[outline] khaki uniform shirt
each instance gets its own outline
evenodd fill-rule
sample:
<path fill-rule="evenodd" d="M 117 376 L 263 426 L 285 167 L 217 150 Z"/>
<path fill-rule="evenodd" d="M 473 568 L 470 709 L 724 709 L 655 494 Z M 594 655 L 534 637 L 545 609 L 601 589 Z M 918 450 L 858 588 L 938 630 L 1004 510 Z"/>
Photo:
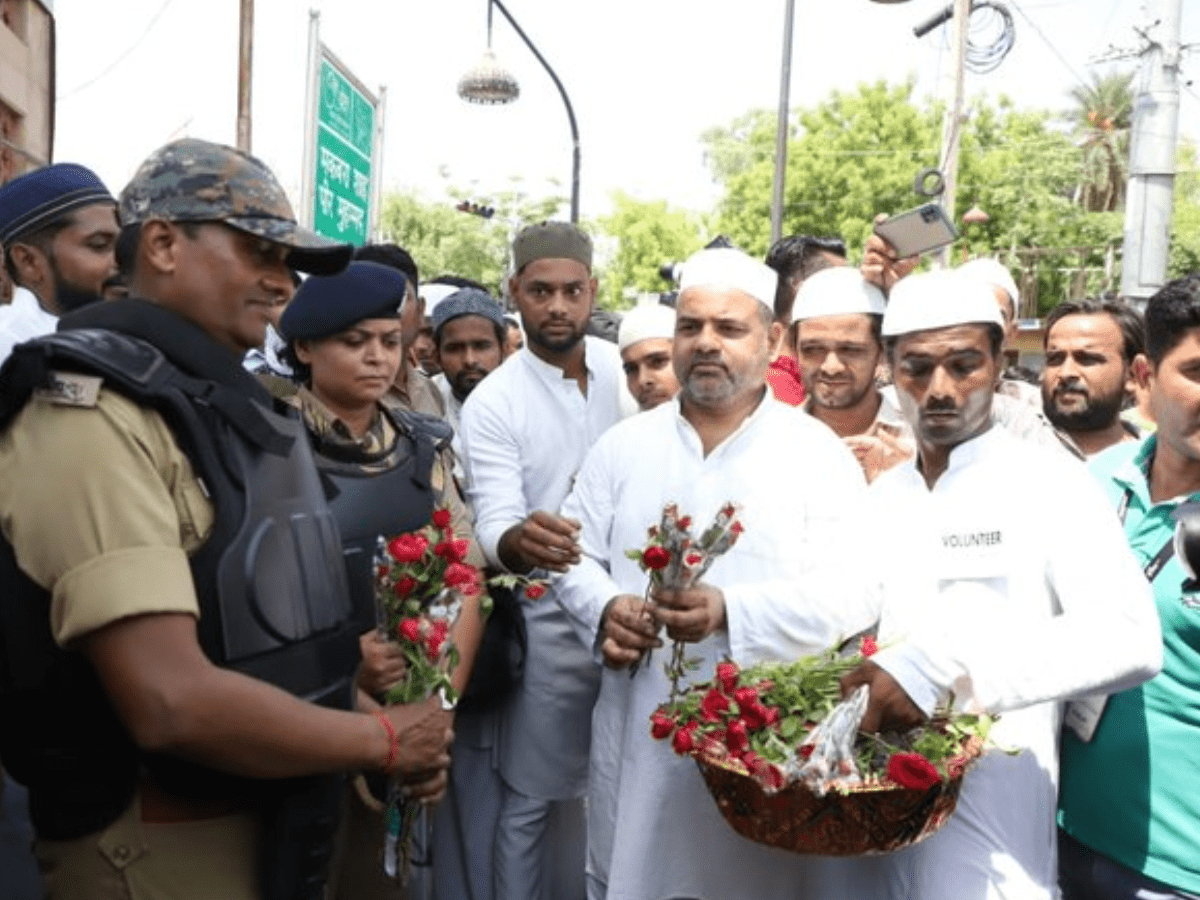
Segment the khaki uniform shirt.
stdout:
<path fill-rule="evenodd" d="M 60 646 L 124 617 L 152 613 L 200 614 L 188 558 L 208 537 L 213 525 L 213 509 L 191 467 L 160 415 L 102 387 L 91 405 L 64 405 L 34 397 L 0 439 L 0 528 L 12 545 L 22 570 L 51 594 L 51 626 Z"/>

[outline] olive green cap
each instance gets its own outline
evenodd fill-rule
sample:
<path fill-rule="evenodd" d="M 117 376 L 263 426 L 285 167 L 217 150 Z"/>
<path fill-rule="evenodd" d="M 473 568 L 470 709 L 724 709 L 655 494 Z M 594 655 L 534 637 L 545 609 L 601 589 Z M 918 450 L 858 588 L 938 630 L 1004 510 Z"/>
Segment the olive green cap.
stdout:
<path fill-rule="evenodd" d="M 546 221 L 527 226 L 518 234 L 513 243 L 514 270 L 520 272 L 528 263 L 541 259 L 570 259 L 578 261 L 590 270 L 592 265 L 592 242 L 589 236 L 572 223 Z"/>

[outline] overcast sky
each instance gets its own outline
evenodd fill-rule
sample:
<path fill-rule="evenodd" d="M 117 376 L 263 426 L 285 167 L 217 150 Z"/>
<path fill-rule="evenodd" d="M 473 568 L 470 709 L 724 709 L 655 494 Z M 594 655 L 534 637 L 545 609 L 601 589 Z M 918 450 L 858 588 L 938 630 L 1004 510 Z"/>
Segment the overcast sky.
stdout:
<path fill-rule="evenodd" d="M 273 167 L 295 200 L 300 183 L 309 9 L 320 11 L 321 39 L 369 88 L 387 87 L 384 190 L 416 188 L 429 200 L 446 199 L 447 184 L 475 191 L 481 199 L 519 179 L 535 196 L 551 192 L 549 179 L 558 178 L 562 195 L 569 192 L 570 144 L 566 114 L 552 82 L 497 11 L 494 28 L 494 52 L 522 85 L 518 103 L 498 108 L 467 105 L 454 92 L 459 77 L 480 60 L 486 41 L 486 0 L 255 0 L 252 149 Z M 506 0 L 510 11 L 558 72 L 573 102 L 582 137 L 582 216 L 602 214 L 614 189 L 691 208 L 709 208 L 718 195 L 704 164 L 699 134 L 754 107 L 775 108 L 778 102 L 784 1 L 771 0 Z M 230 143 L 235 139 L 238 0 L 54 0 L 58 43 L 56 160 L 87 163 L 118 191 L 150 150 L 184 134 Z M 811 105 L 835 89 L 850 91 L 861 81 L 916 79 L 918 97 L 941 91 L 949 58 L 943 28 L 918 41 L 911 27 L 946 4 L 941 0 L 882 5 L 862 0 L 797 0 L 791 91 L 792 107 Z M 970 93 L 1007 94 L 1023 108 L 1065 108 L 1070 86 L 1097 69 L 1089 63 L 1112 46 L 1136 47 L 1133 25 L 1145 22 L 1145 5 L 1137 0 L 1006 0 L 1015 17 L 1016 46 L 994 74 L 967 76 Z M 1181 121 L 1185 134 L 1200 137 L 1200 81 L 1181 94 Z M 1183 41 L 1200 43 L 1200 10 L 1184 2 Z M 1185 58 L 1184 79 L 1200 74 L 1200 52 Z"/>

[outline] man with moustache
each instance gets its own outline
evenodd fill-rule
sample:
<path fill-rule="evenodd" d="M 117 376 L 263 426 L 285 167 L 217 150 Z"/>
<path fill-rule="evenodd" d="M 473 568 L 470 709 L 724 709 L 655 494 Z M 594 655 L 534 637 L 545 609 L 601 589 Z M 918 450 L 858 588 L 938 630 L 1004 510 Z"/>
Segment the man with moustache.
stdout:
<path fill-rule="evenodd" d="M 7 358 L 15 344 L 55 331 L 58 317 L 101 298 L 105 291 L 117 289 L 119 281 L 114 251 L 118 230 L 115 199 L 95 174 L 79 164 L 59 163 L 29 172 L 0 186 L 0 244 L 3 248 L 4 267 L 16 288 L 11 305 L 0 310 L 0 362 Z"/>
<path fill-rule="evenodd" d="M 514 270 L 508 286 L 523 320 L 527 343 L 474 388 L 462 409 L 461 434 L 469 497 L 475 506 L 477 539 L 491 563 L 514 572 L 562 571 L 579 558 L 578 521 L 557 514 L 589 447 L 620 418 L 621 368 L 615 345 L 586 335 L 598 284 L 592 273 L 592 240 L 571 223 L 546 222 L 525 227 L 513 242 Z M 588 648 L 579 641 L 552 595 L 523 605 L 529 635 L 524 681 L 500 716 L 497 761 L 506 786 L 495 844 L 496 900 L 526 900 L 546 890 L 549 897 L 575 898 L 583 894 L 584 813 L 591 714 L 600 675 Z M 565 875 L 566 883 L 553 885 L 555 867 Z"/>
<path fill-rule="evenodd" d="M 655 304 L 636 306 L 624 314 L 619 327 L 617 343 L 628 388 L 641 411 L 649 410 L 672 398 L 678 393 L 679 385 L 672 366 L 672 341 L 675 324 L 675 310 L 667 305 Z"/>
<path fill-rule="evenodd" d="M 793 310 L 797 352 L 807 396 L 802 409 L 831 428 L 855 452 L 869 483 L 881 472 L 913 455 L 912 431 L 899 413 L 893 400 L 878 389 L 875 381 L 884 356 L 880 330 L 886 302 L 880 289 L 865 280 L 858 268 L 840 267 L 819 271 L 800 285 Z"/>
<path fill-rule="evenodd" d="M 904 730 L 926 721 L 940 704 L 952 702 L 957 710 L 1001 714 L 991 736 L 997 748 L 986 753 L 965 777 L 956 812 L 936 834 L 916 846 L 880 857 L 823 861 L 813 866 L 814 883 L 802 897 L 892 900 L 1047 900 L 1058 895 L 1054 833 L 1062 701 L 1082 694 L 1118 690 L 1141 683 L 1158 671 L 1163 656 L 1158 621 L 1146 583 L 1099 486 L 1084 469 L 1061 454 L 1016 438 L 992 421 L 991 410 L 1002 365 L 1003 318 L 987 287 L 952 270 L 911 276 L 893 288 L 882 326 L 902 412 L 915 432 L 917 457 L 883 474 L 871 487 L 859 546 L 872 548 L 860 565 L 879 618 L 879 653 L 842 680 L 844 692 L 866 683 L 871 689 L 862 731 Z M 1072 514 L 1069 531 L 1052 517 L 1029 516 L 1025 500 L 1047 496 Z"/>
<path fill-rule="evenodd" d="M 557 595 L 583 639 L 607 663 L 593 721 L 592 776 L 589 797 L 589 896 L 623 900 L 666 900 L 670 898 L 790 900 L 796 896 L 805 858 L 744 840 L 728 827 L 714 804 L 693 761 L 650 737 L 649 716 L 671 691 L 662 664 L 662 640 L 688 640 L 688 656 L 699 659 L 695 679 L 708 679 L 718 661 L 729 657 L 741 665 L 817 652 L 865 626 L 870 615 L 861 595 L 845 588 L 845 573 L 852 569 L 854 514 L 864 488 L 863 474 L 846 448 L 829 430 L 775 399 L 765 384 L 770 351 L 782 326 L 772 321 L 777 274 L 735 249 L 707 249 L 683 263 L 672 362 L 681 387 L 678 398 L 620 423 L 602 437 L 585 462 L 562 514 L 581 522 L 582 559 L 557 581 Z M 728 502 L 736 503 L 744 529 L 737 543 L 715 563 L 705 580 L 684 591 L 657 590 L 649 607 L 644 600 L 646 576 L 624 552 L 645 545 L 647 527 L 657 524 L 670 501 L 700 529 Z M 804 462 L 780 473 L 780 452 Z M 629 669 L 653 648 L 656 657 Z"/>
<path fill-rule="evenodd" d="M 453 291 L 435 306 L 431 318 L 435 353 L 440 371 L 432 380 L 445 402 L 447 420 L 456 431 L 455 442 L 456 455 L 462 452 L 457 434 L 463 404 L 473 389 L 503 361 L 506 327 L 501 303 L 484 290 L 467 287 Z"/>
<path fill-rule="evenodd" d="M 1042 375 L 1042 398 L 1046 416 L 1057 429 L 1071 438 L 1085 456 L 1091 457 L 1120 442 L 1137 440 L 1137 428 L 1120 417 L 1124 402 L 1135 390 L 1134 361 L 1144 350 L 1144 329 L 1141 315 L 1135 309 L 1119 301 L 1085 299 L 1063 302 L 1053 309 L 1047 318 L 1045 336 L 1045 365 Z"/>

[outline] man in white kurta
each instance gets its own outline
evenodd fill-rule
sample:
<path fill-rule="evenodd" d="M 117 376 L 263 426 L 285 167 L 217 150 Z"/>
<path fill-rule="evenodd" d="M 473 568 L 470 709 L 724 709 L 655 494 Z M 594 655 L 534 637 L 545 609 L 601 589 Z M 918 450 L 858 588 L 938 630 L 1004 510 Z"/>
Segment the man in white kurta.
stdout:
<path fill-rule="evenodd" d="M 558 598 L 589 646 L 602 647 L 619 604 L 637 604 L 648 579 L 624 551 L 644 547 L 648 527 L 659 523 L 665 503 L 675 502 L 698 534 L 727 501 L 737 503 L 744 530 L 735 546 L 715 562 L 702 583 L 723 604 L 723 623 L 688 645 L 688 657 L 700 660 L 694 679 L 710 679 L 718 661 L 730 657 L 745 666 L 764 659 L 789 659 L 823 649 L 860 629 L 871 617 L 862 596 L 840 585 L 856 549 L 854 516 L 866 485 L 852 454 L 823 424 L 775 400 L 765 385 L 775 273 L 735 251 L 703 251 L 684 265 L 673 360 L 683 391 L 681 398 L 626 420 L 609 431 L 589 454 L 562 512 L 582 523 L 583 560 L 557 582 Z M 671 651 L 664 645 L 632 675 L 627 667 L 605 669 L 593 722 L 592 774 L 589 792 L 589 896 L 623 900 L 795 898 L 803 858 L 751 842 L 737 835 L 722 819 L 692 760 L 674 755 L 669 742 L 650 738 L 649 716 L 670 694 L 663 666 Z M 696 402 L 724 367 L 728 381 L 743 379 L 728 402 Z M 756 339 L 762 344 L 748 357 L 740 346 Z"/>
<path fill-rule="evenodd" d="M 843 683 L 869 682 L 873 694 L 863 729 L 926 716 L 952 695 L 961 710 L 1001 713 L 992 739 L 1016 755 L 991 750 L 965 776 L 957 811 L 940 832 L 913 848 L 873 859 L 826 861 L 815 867 L 806 895 L 825 898 L 925 900 L 1048 900 L 1056 895 L 1055 818 L 1061 700 L 1085 694 L 1119 690 L 1150 678 L 1161 664 L 1161 636 L 1149 589 L 1098 486 L 1083 467 L 1065 455 L 1021 440 L 990 422 L 989 407 L 999 370 L 1000 313 L 988 292 L 945 272 L 910 277 L 894 289 L 884 321 L 901 406 L 917 437 L 918 457 L 880 476 L 869 490 L 867 554 L 863 560 L 880 613 L 879 654 Z"/>
<path fill-rule="evenodd" d="M 615 345 L 583 335 L 597 284 L 590 276 L 590 241 L 566 223 L 549 223 L 524 229 L 514 245 L 517 273 L 509 287 L 522 310 L 529 341 L 473 389 L 462 409 L 461 434 L 469 497 L 475 508 L 477 538 L 491 564 L 523 572 L 564 566 L 575 557 L 575 524 L 556 515 L 588 450 L 620 417 L 621 365 Z M 501 714 L 497 741 L 498 767 L 506 788 L 496 840 L 496 897 L 501 900 L 525 900 L 539 896 L 554 867 L 574 868 L 574 887 L 566 889 L 566 900 L 578 897 L 583 892 L 583 797 L 586 791 L 591 712 L 598 688 L 599 669 L 588 647 L 581 643 L 551 592 L 540 600 L 522 603 L 529 639 L 523 684 Z"/>

